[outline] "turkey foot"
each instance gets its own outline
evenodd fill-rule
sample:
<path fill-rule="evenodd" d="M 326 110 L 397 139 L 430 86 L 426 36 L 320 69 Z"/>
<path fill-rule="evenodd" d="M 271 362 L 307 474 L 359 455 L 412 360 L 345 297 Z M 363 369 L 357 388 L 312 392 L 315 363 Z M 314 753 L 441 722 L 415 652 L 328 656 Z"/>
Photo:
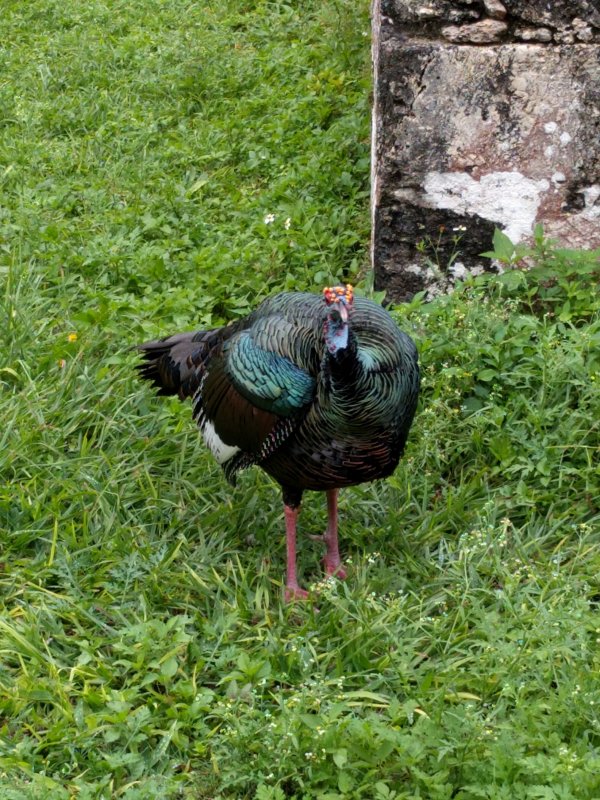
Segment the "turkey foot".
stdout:
<path fill-rule="evenodd" d="M 335 576 L 342 580 L 346 579 L 347 574 L 343 567 L 338 548 L 337 539 L 333 540 L 329 537 L 327 532 L 319 535 L 308 534 L 308 538 L 314 541 L 322 542 L 326 544 L 327 550 L 325 555 L 322 560 L 327 574 L 331 576 Z"/>
<path fill-rule="evenodd" d="M 285 588 L 284 596 L 286 604 L 297 601 L 304 601 L 308 600 L 309 596 L 309 592 L 299 587 L 298 585 L 294 586 L 287 584 Z"/>
<path fill-rule="evenodd" d="M 328 557 L 327 553 L 322 560 L 327 575 L 335 577 L 341 580 L 345 580 L 347 577 L 347 573 L 343 566 L 341 561 L 338 556 L 337 561 Z"/>

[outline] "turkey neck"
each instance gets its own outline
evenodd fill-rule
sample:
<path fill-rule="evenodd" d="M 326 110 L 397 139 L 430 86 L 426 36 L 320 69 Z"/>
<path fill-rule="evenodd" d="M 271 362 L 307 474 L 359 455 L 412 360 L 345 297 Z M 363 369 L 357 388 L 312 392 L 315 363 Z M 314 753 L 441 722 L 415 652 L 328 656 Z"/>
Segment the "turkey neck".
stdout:
<path fill-rule="evenodd" d="M 365 369 L 358 356 L 358 343 L 351 327 L 349 327 L 347 345 L 333 353 L 326 352 L 323 362 L 323 373 L 325 380 L 325 385 L 332 394 L 332 405 L 340 406 L 342 411 L 346 406 L 350 412 L 360 400 L 367 386 Z"/>

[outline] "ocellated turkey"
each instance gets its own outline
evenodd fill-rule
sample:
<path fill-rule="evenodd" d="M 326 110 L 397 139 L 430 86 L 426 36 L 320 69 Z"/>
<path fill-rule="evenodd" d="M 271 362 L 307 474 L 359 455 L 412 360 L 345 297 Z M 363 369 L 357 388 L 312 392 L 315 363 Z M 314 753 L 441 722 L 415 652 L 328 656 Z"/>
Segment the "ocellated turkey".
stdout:
<path fill-rule="evenodd" d="M 354 296 L 351 285 L 326 288 L 322 295 L 303 293 L 280 293 L 265 300 L 248 316 L 218 329 L 178 334 L 137 346 L 144 359 L 138 368 L 142 376 L 159 388 L 158 394 L 192 398 L 193 414 L 206 444 L 232 484 L 238 471 L 257 464 L 281 485 L 283 496 L 287 545 L 286 600 L 304 598 L 307 594 L 298 584 L 296 569 L 296 523 L 304 490 L 327 492 L 328 526 L 322 538 L 326 546 L 324 564 L 327 574 L 345 577 L 338 546 L 337 521 L 338 489 L 391 475 L 401 457 L 417 405 L 419 378 L 417 351 L 412 339 L 400 330 L 388 312 L 370 300 Z"/>

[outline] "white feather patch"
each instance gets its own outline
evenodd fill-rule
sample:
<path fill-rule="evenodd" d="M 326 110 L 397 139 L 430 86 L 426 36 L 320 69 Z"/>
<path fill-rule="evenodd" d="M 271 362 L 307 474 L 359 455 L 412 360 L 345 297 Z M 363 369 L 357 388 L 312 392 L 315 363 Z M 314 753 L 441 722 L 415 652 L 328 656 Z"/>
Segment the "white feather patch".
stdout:
<path fill-rule="evenodd" d="M 212 423 L 204 418 L 201 427 L 202 435 L 205 443 L 218 463 L 223 464 L 240 451 L 240 448 L 228 445 L 221 440 L 216 431 Z"/>

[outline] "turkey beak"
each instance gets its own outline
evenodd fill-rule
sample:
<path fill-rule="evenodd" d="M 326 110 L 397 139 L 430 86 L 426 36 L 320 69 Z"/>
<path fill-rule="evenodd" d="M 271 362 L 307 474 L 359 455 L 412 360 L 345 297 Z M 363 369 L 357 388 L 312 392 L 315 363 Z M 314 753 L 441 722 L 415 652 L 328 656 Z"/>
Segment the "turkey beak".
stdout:
<path fill-rule="evenodd" d="M 339 306 L 339 313 L 343 323 L 347 323 L 348 319 L 348 309 L 346 305 L 344 303 L 340 303 Z"/>

